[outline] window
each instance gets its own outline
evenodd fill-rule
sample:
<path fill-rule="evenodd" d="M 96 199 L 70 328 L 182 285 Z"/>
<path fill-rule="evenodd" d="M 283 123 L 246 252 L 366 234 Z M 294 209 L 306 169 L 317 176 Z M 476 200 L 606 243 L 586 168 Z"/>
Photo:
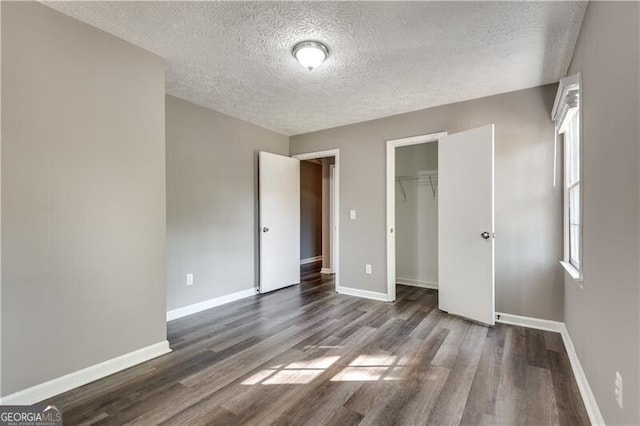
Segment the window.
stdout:
<path fill-rule="evenodd" d="M 568 262 L 580 271 L 580 238 L 581 234 L 580 219 L 580 163 L 579 130 L 579 114 L 573 113 L 569 121 L 564 135 L 565 157 L 565 196 L 567 207 L 567 212 L 568 256 Z"/>
<path fill-rule="evenodd" d="M 564 258 L 562 264 L 576 281 L 581 281 L 582 259 L 581 181 L 581 152 L 580 75 L 574 75 L 561 80 L 554 105 L 553 114 L 557 136 L 562 139 L 564 151 L 564 248 Z"/>

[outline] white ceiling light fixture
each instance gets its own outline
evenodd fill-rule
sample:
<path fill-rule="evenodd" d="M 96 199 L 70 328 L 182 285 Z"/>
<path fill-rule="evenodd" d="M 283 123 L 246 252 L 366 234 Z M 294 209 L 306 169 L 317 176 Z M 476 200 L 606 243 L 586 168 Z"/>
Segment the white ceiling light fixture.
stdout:
<path fill-rule="evenodd" d="M 293 55 L 300 63 L 302 65 L 310 71 L 320 65 L 328 57 L 329 53 L 327 46 L 319 42 L 310 40 L 300 42 L 295 45 L 292 50 Z"/>

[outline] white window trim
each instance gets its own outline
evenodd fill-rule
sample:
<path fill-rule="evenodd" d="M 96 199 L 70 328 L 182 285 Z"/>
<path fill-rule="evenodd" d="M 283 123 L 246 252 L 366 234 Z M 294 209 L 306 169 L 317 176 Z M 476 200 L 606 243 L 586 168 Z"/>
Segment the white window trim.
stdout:
<path fill-rule="evenodd" d="M 582 288 L 583 278 L 581 272 L 581 271 L 576 268 L 570 263 L 563 260 L 560 263 L 560 264 L 574 281 Z"/>
<path fill-rule="evenodd" d="M 552 110 L 552 119 L 554 122 L 554 131 L 556 135 L 556 144 L 554 156 L 554 161 L 557 156 L 558 149 L 557 142 L 560 125 L 565 113 L 567 96 L 569 91 L 579 89 L 579 108 L 578 106 L 579 136 L 580 140 L 579 147 L 579 168 L 580 200 L 580 222 L 582 225 L 580 233 L 579 249 L 580 255 L 580 269 L 578 269 L 570 262 L 569 243 L 569 200 L 568 191 L 566 183 L 566 148 L 563 156 L 564 172 L 562 181 L 563 189 L 563 258 L 560 263 L 567 273 L 580 288 L 583 288 L 584 255 L 583 246 L 584 227 L 583 214 L 584 197 L 583 166 L 584 162 L 583 151 L 583 111 L 584 99 L 582 95 L 582 87 L 581 74 L 580 73 L 566 77 L 560 80 L 557 93 Z M 554 167 L 554 173 L 557 173 L 557 167 Z M 556 181 L 554 174 L 554 185 Z"/>

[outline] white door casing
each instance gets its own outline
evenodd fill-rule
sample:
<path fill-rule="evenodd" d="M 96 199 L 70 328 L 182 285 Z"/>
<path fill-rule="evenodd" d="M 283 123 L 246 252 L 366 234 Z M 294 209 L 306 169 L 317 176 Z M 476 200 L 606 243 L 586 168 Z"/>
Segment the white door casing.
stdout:
<path fill-rule="evenodd" d="M 426 143 L 437 142 L 447 135 L 446 131 L 431 134 L 415 136 L 387 141 L 387 172 L 386 181 L 387 185 L 386 196 L 387 223 L 386 227 L 387 243 L 387 301 L 392 302 L 396 300 L 396 270 L 395 209 L 395 192 L 396 188 L 395 169 L 395 154 L 396 148 L 404 146 L 416 145 Z"/>
<path fill-rule="evenodd" d="M 300 163 L 298 159 L 264 152 L 259 152 L 259 182 L 260 264 L 260 292 L 263 293 L 300 283 Z"/>
<path fill-rule="evenodd" d="M 330 218 L 329 223 L 330 230 L 329 234 L 330 260 L 329 262 L 331 271 L 335 273 L 336 255 L 336 240 L 335 236 L 336 230 L 336 216 L 335 218 L 336 211 L 334 207 L 335 199 L 335 164 L 329 165 L 329 214 Z"/>
<path fill-rule="evenodd" d="M 439 306 L 441 310 L 492 326 L 495 321 L 494 236 L 494 124 L 446 136 L 440 140 L 438 168 L 439 179 L 438 202 L 439 233 L 438 238 L 439 268 Z"/>
<path fill-rule="evenodd" d="M 331 149 L 329 150 L 303 153 L 292 155 L 300 161 L 304 160 L 317 159 L 331 157 L 335 157 L 335 163 L 333 168 L 334 174 L 333 185 L 334 195 L 333 199 L 334 203 L 331 207 L 334 223 L 332 239 L 333 243 L 333 248 L 331 270 L 334 275 L 335 285 L 335 291 L 340 293 L 340 217 L 339 213 L 340 209 L 340 149 Z"/>

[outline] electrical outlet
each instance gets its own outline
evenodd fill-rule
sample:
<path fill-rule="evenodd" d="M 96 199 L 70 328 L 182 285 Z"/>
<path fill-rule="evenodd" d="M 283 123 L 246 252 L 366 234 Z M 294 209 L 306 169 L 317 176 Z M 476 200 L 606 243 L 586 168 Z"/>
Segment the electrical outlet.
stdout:
<path fill-rule="evenodd" d="M 350 218 L 351 220 L 355 220 L 357 217 L 356 212 L 357 211 L 352 209 L 351 211 L 350 209 Z"/>
<path fill-rule="evenodd" d="M 617 370 L 616 372 L 614 384 L 614 392 L 616 400 L 621 410 L 623 407 L 623 380 L 621 375 Z"/>
<path fill-rule="evenodd" d="M 365 267 L 365 273 L 368 274 L 372 274 L 372 265 L 370 264 L 366 264 Z"/>
<path fill-rule="evenodd" d="M 186 276 L 186 285 L 189 286 L 193 285 L 194 283 L 194 274 L 192 273 L 188 273 Z"/>

